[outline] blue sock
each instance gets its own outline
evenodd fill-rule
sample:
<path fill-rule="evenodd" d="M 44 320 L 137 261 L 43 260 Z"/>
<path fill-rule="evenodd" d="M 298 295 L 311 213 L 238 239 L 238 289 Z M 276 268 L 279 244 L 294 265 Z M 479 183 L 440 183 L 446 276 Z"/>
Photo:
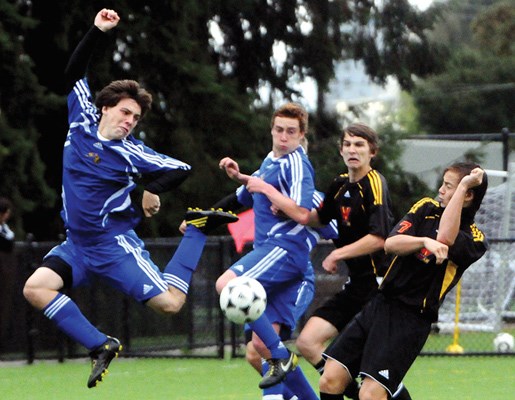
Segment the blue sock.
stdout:
<path fill-rule="evenodd" d="M 295 394 L 288 386 L 287 382 L 283 384 L 283 396 L 285 400 L 287 400 L 292 399 L 295 395 Z"/>
<path fill-rule="evenodd" d="M 283 393 L 284 389 L 284 385 L 281 381 L 281 383 L 275 385 L 271 387 L 262 390 L 263 398 L 263 400 L 271 400 L 282 399 L 286 398 Z M 268 363 L 267 362 L 263 360 L 262 367 L 262 376 L 265 376 L 269 369 Z"/>
<path fill-rule="evenodd" d="M 188 225 L 184 235 L 179 245 L 172 258 L 164 269 L 164 278 L 169 285 L 175 287 L 184 293 L 188 295 L 190 281 L 201 257 L 206 240 L 206 235 L 192 225 Z"/>
<path fill-rule="evenodd" d="M 319 400 L 318 396 L 311 386 L 304 374 L 300 366 L 297 366 L 297 368 L 287 374 L 284 382 L 284 386 L 294 390 L 294 394 L 300 399 L 305 400 Z"/>
<path fill-rule="evenodd" d="M 101 332 L 89 322 L 81 312 L 75 303 L 66 295 L 59 293 L 43 310 L 44 315 L 55 323 L 59 329 L 71 338 L 91 351 L 101 345 L 107 340 L 107 336 Z"/>
<path fill-rule="evenodd" d="M 254 322 L 249 323 L 250 328 L 252 329 L 263 342 L 268 349 L 270 350 L 272 358 L 287 358 L 290 354 L 288 350 L 284 345 L 275 331 L 272 325 L 265 314 L 264 314 Z"/>

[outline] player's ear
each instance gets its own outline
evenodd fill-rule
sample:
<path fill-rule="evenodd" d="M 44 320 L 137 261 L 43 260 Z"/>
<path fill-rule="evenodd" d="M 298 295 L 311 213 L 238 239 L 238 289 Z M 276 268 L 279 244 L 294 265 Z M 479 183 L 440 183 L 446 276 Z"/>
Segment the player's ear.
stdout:
<path fill-rule="evenodd" d="M 466 193 L 465 196 L 464 200 L 467 204 L 467 205 L 471 203 L 474 198 L 474 191 L 469 189 Z"/>

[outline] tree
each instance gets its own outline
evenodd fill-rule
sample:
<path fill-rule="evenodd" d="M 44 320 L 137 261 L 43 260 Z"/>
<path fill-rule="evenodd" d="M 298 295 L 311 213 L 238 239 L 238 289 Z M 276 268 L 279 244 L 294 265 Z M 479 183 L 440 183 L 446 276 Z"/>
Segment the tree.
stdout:
<path fill-rule="evenodd" d="M 33 219 L 29 218 L 24 230 L 22 216 L 33 216 L 52 207 L 56 196 L 44 180 L 44 167 L 37 148 L 35 145 L 40 138 L 34 126 L 34 122 L 46 108 L 44 89 L 39 83 L 34 71 L 32 60 L 25 51 L 23 40 L 29 30 L 34 28 L 36 21 L 20 15 L 15 4 L 0 2 L 0 11 L 2 21 L 0 28 L 0 77 L 0 129 L 1 133 L 0 146 L 0 168 L 2 172 L 1 193 L 12 200 L 15 207 L 13 223 L 18 238 L 22 239 L 25 229 L 29 231 L 36 227 Z"/>
<path fill-rule="evenodd" d="M 470 45 L 455 49 L 445 65 L 445 72 L 422 81 L 413 93 L 415 102 L 419 110 L 420 125 L 427 133 L 479 133 L 500 132 L 503 127 L 513 127 L 515 123 L 515 83 L 515 55 L 512 50 L 513 42 L 513 19 L 505 16 L 515 15 L 515 5 L 503 2 L 484 9 L 471 23 L 476 34 Z"/>

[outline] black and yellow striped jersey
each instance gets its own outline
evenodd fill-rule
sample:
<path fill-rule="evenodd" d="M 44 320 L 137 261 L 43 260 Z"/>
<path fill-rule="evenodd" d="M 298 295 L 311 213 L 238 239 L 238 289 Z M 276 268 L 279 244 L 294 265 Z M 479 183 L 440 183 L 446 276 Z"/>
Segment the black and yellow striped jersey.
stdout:
<path fill-rule="evenodd" d="M 350 182 L 348 174 L 342 174 L 335 179 L 326 192 L 324 201 L 317 211 L 321 222 L 327 225 L 333 218 L 337 221 L 339 236 L 334 241 L 335 247 L 341 247 L 353 243 L 368 234 L 373 234 L 386 238 L 393 224 L 393 216 L 391 210 L 391 202 L 387 184 L 385 178 L 376 170 L 372 169 L 366 176 L 356 182 Z M 381 265 L 384 252 L 382 251 L 372 255 L 346 260 L 351 280 L 367 275 L 375 274 L 377 266 Z"/>
<path fill-rule="evenodd" d="M 424 248 L 415 253 L 404 256 L 396 256 L 391 259 L 380 289 L 386 297 L 396 299 L 418 310 L 432 320 L 436 322 L 438 315 L 438 310 L 446 295 L 457 283 L 466 269 L 473 263 L 483 256 L 487 248 L 487 242 L 483 233 L 475 224 L 472 218 L 468 217 L 464 208 L 459 233 L 454 243 L 449 249 L 448 260 L 437 266 L 435 256 Z M 420 237 L 428 237 L 436 239 L 441 217 L 444 210 L 436 200 L 425 198 L 414 204 L 408 213 L 399 221 L 390 234 L 390 236 L 402 234 Z"/>

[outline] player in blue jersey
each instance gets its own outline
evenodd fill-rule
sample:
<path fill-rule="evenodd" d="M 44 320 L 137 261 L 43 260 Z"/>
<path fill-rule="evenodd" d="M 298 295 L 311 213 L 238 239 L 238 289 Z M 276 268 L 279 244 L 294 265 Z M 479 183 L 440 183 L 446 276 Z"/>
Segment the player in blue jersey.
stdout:
<path fill-rule="evenodd" d="M 64 144 L 62 193 L 63 207 L 61 214 L 67 231 L 67 240 L 52 249 L 45 257 L 42 265 L 28 279 L 24 288 L 24 295 L 31 305 L 40 310 L 66 334 L 89 350 L 92 362 L 92 369 L 87 385 L 93 387 L 102 380 L 111 361 L 122 348 L 119 340 L 100 331 L 88 321 L 76 305 L 62 290 L 90 283 L 93 278 L 98 278 L 127 295 L 161 313 L 177 313 L 185 303 L 191 277 L 197 265 L 206 239 L 205 233 L 221 224 L 238 220 L 233 214 L 216 211 L 190 210 L 186 215 L 187 229 L 178 249 L 162 273 L 153 262 L 134 230 L 143 213 L 147 218 L 155 215 L 160 209 L 159 194 L 178 186 L 190 173 L 190 165 L 156 152 L 131 135 L 139 121 L 151 107 L 152 96 L 136 82 L 131 80 L 113 81 L 100 91 L 94 104 L 85 74 L 91 55 L 98 42 L 106 37 L 106 32 L 115 27 L 120 19 L 116 11 L 103 9 L 95 17 L 94 24 L 72 54 L 65 75 L 68 87 L 69 131 Z M 136 186 L 135 179 L 140 175 L 150 179 L 143 193 L 141 210 L 132 203 L 130 195 Z"/>
<path fill-rule="evenodd" d="M 305 313 L 314 298 L 315 288 L 315 277 L 313 267 L 310 261 L 308 261 L 308 267 L 305 273 L 304 278 L 297 290 L 297 296 L 295 300 L 294 317 L 295 325 L 290 326 L 280 323 L 281 319 L 273 307 L 268 307 L 265 311 L 270 322 L 275 322 L 278 318 L 279 328 L 279 335 L 282 341 L 290 340 L 295 329 L 298 321 Z M 320 228 L 309 228 L 308 243 L 310 251 L 316 246 L 320 238 L 327 239 L 335 239 L 338 235 L 336 221 L 333 221 L 329 224 Z M 245 323 L 246 358 L 250 365 L 261 374 L 263 373 L 262 363 L 262 359 L 255 349 L 252 343 L 252 331 L 249 325 Z M 297 396 L 304 392 L 294 385 L 290 385 L 288 380 L 284 384 L 283 395 L 284 399 L 288 399 L 303 398 Z M 236 207 L 231 211 L 236 211 L 243 206 L 237 202 L 236 194 L 231 200 L 225 199 L 223 204 L 218 204 L 214 206 Z M 313 206 L 316 207 L 320 205 L 323 198 L 323 193 L 316 191 L 313 198 Z M 280 297 L 282 292 L 277 294 L 276 303 L 283 303 Z M 289 291 L 284 291 L 285 296 L 290 296 Z M 266 373 L 268 365 L 265 362 L 264 367 Z M 302 145 L 306 149 L 307 144 Z M 289 301 L 286 298 L 284 302 Z"/>
<path fill-rule="evenodd" d="M 268 360 L 269 370 L 260 383 L 260 388 L 273 391 L 270 395 L 282 396 L 282 382 L 288 373 L 288 378 L 294 380 L 297 376 L 307 382 L 300 368 L 296 368 L 298 362 L 296 355 L 285 347 L 277 333 L 281 324 L 294 327 L 295 319 L 294 305 L 297 290 L 303 279 L 309 260 L 308 228 L 302 225 L 300 220 L 296 220 L 274 213 L 271 207 L 273 202 L 291 201 L 291 207 L 295 208 L 299 214 L 307 216 L 311 210 L 314 191 L 314 171 L 301 144 L 308 127 L 308 114 L 304 108 L 294 103 L 287 103 L 275 111 L 271 120 L 272 150 L 263 161 L 258 171 L 248 175 L 241 173 L 237 162 L 230 158 L 225 158 L 220 161 L 220 168 L 225 170 L 229 177 L 242 185 L 236 191 L 238 203 L 248 207 L 253 207 L 255 215 L 255 228 L 254 249 L 238 261 L 229 269 L 220 276 L 216 283 L 216 288 L 219 293 L 231 279 L 243 275 L 255 278 L 262 284 L 267 292 L 268 300 L 267 306 L 277 310 L 277 319 L 272 323 L 265 314 L 256 321 L 249 324 L 253 332 L 253 344 L 262 358 Z M 279 292 L 284 300 L 286 290 L 289 294 L 287 302 L 281 303 L 275 300 Z"/>
<path fill-rule="evenodd" d="M 401 381 L 422 349 L 430 332 L 432 323 L 438 320 L 438 310 L 446 295 L 458 282 L 466 269 L 483 256 L 487 248 L 487 243 L 483 233 L 473 221 L 487 189 L 487 176 L 478 164 L 469 162 L 452 164 L 444 171 L 437 201 L 427 197 L 419 200 L 397 224 L 390 233 L 385 242 L 385 251 L 391 255 L 384 278 L 378 292 L 350 322 L 325 352 L 326 364 L 319 384 L 321 400 L 340 400 L 347 385 L 358 375 L 364 379 L 359 393 L 360 399 L 381 400 L 391 399 Z"/>

